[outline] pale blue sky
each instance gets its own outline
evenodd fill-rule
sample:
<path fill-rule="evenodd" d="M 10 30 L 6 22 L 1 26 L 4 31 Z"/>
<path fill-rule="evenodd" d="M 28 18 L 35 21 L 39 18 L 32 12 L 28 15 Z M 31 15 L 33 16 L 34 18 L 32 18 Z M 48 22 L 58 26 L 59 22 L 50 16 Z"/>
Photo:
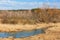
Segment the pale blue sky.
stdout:
<path fill-rule="evenodd" d="M 42 7 L 43 4 L 47 4 L 48 3 L 49 6 L 51 7 L 54 7 L 54 6 L 58 8 L 60 8 L 60 0 L 0 0 L 0 9 L 4 9 L 5 10 L 5 9 L 8 9 L 9 10 L 9 9 L 32 9 L 32 8 Z M 54 5 L 54 4 L 56 4 Z M 48 2 L 49 2 L 49 3 Z M 56 5 L 56 6 L 55 5 Z"/>

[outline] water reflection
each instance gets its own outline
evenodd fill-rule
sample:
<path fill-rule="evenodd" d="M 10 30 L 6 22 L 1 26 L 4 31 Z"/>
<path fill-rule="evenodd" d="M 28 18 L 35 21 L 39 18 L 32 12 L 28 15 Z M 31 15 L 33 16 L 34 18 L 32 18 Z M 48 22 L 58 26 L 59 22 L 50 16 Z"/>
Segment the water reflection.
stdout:
<path fill-rule="evenodd" d="M 10 36 L 14 37 L 15 38 L 19 38 L 31 36 L 43 33 L 45 32 L 41 29 L 35 29 L 37 30 L 28 31 L 16 32 L 11 32 L 13 33 L 9 32 L 11 33 L 5 32 L 0 32 L 0 37 L 5 38 L 9 37 Z"/>

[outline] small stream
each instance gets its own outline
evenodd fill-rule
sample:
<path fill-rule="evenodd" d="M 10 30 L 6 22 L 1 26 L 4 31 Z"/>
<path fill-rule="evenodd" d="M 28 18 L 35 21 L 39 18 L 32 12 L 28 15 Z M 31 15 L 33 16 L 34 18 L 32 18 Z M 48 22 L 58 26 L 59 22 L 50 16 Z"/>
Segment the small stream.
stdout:
<path fill-rule="evenodd" d="M 28 31 L 16 32 L 11 32 L 13 33 L 9 32 L 0 32 L 0 38 L 9 38 L 7 37 L 12 36 L 14 38 L 20 38 L 27 37 L 35 35 L 44 33 L 43 29 L 35 29 L 37 30 Z"/>

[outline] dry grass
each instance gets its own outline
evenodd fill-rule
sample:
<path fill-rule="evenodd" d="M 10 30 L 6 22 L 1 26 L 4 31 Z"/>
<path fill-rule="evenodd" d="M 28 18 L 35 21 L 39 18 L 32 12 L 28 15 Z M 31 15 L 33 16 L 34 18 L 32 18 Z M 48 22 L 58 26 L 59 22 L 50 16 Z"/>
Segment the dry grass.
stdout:
<path fill-rule="evenodd" d="M 49 27 L 50 25 L 55 27 L 49 28 L 46 30 L 46 33 L 43 34 L 39 34 L 34 36 L 26 37 L 26 38 L 12 38 L 12 37 L 9 37 L 9 38 L 0 38 L 0 40 L 60 40 L 60 23 L 56 23 L 54 24 L 54 23 L 49 23 L 49 24 L 44 23 L 44 24 L 38 24 L 34 26 L 34 25 L 27 25 L 27 24 L 26 25 L 23 25 L 23 27 L 21 27 L 20 25 L 17 26 L 17 28 L 20 28 L 21 27 L 21 30 L 22 30 L 22 28 L 24 29 L 27 29 L 27 30 L 29 29 L 30 30 L 29 28 L 31 28 L 34 29 L 34 27 L 37 27 L 37 28 L 44 28 L 48 26 Z M 6 24 L 0 24 L 0 27 L 1 27 L 1 25 L 4 25 L 4 27 L 7 26 Z M 12 27 L 15 28 L 16 27 L 16 24 L 15 27 L 12 25 L 9 24 L 8 25 L 13 26 L 11 27 L 12 28 Z M 27 27 L 25 28 L 25 26 Z M 8 27 L 6 27 L 8 29 Z M 18 27 L 18 26 L 20 26 Z M 9 27 L 10 28 L 10 27 Z"/>
<path fill-rule="evenodd" d="M 0 32 L 11 32 L 20 31 L 27 30 L 27 31 L 35 29 L 45 28 L 49 27 L 47 30 L 44 31 L 47 32 L 43 34 L 39 34 L 37 35 L 24 38 L 15 38 L 11 37 L 7 38 L 0 38 L 0 40 L 60 40 L 60 23 L 56 23 L 59 22 L 60 22 L 60 9 L 42 9 L 44 10 L 39 9 L 35 10 L 37 9 L 33 10 L 32 11 L 30 10 L 29 10 L 25 11 L 27 10 L 21 11 L 22 10 L 18 11 L 19 10 L 15 11 L 17 10 L 13 11 L 15 10 L 7 11 L 9 10 L 4 11 L 0 11 L 0 20 L 1 18 L 0 23 L 4 23 L 2 24 L 0 24 Z M 54 22 L 55 23 L 50 23 L 50 22 Z M 52 27 L 50 28 L 50 26 L 54 26 Z M 17 13 L 18 13 L 18 14 L 17 15 Z M 6 23 L 8 24 L 5 24 Z M 35 23 L 36 23 L 36 24 L 35 25 Z M 23 26 L 23 24 L 24 24 L 24 25 Z"/>
<path fill-rule="evenodd" d="M 15 25 L 11 24 L 0 24 L 0 31 L 2 31 L 5 32 L 3 31 L 8 32 L 13 31 L 17 31 L 30 30 L 36 29 L 45 28 L 50 26 L 54 26 L 54 24 L 53 23 L 45 24 L 47 23 L 43 23 L 41 24 L 37 24 L 33 25 L 25 24 L 26 25 L 18 24 Z"/>

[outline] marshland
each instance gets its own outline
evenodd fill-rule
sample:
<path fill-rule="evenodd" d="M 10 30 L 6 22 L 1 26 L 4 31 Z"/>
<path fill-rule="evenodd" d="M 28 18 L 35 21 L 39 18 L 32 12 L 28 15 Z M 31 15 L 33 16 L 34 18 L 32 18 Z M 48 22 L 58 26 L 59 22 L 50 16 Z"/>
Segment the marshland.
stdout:
<path fill-rule="evenodd" d="M 26 10 L 0 10 L 0 40 L 59 40 L 60 38 L 60 9 L 49 9 L 51 8 L 46 9 L 34 8 L 36 9 Z"/>

